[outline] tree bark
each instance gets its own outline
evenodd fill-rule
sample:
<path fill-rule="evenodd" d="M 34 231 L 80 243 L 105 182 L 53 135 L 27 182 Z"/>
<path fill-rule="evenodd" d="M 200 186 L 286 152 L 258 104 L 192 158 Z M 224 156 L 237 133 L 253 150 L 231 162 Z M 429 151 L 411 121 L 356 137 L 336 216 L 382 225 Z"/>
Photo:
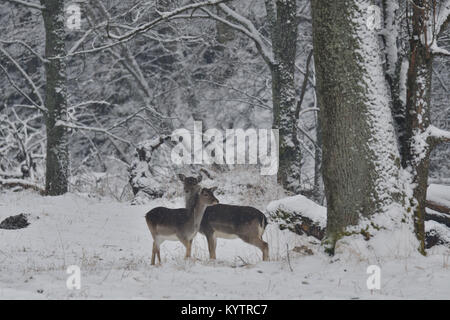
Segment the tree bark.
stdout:
<path fill-rule="evenodd" d="M 406 124 L 406 132 L 405 136 L 407 144 L 403 158 L 406 163 L 412 169 L 414 187 L 413 188 L 413 198 L 410 202 L 413 209 L 416 236 L 420 242 L 420 251 L 425 254 L 425 221 L 426 195 L 428 184 L 429 158 L 432 148 L 425 135 L 427 130 L 430 125 L 430 115 L 432 72 L 432 63 L 433 57 L 430 51 L 420 38 L 426 34 L 427 22 L 432 11 L 428 6 L 430 0 L 413 0 L 412 35 L 410 42 L 410 52 L 407 87 Z"/>
<path fill-rule="evenodd" d="M 68 143 L 68 132 L 66 126 L 58 125 L 58 121 L 65 121 L 67 117 L 67 100 L 65 48 L 65 29 L 64 6 L 64 0 L 41 0 L 41 4 L 45 7 L 42 11 L 46 35 L 45 48 L 45 57 L 49 60 L 45 65 L 46 80 L 45 97 L 45 104 L 48 111 L 46 115 L 47 145 L 46 172 L 46 195 L 61 195 L 68 191 L 69 162 Z"/>
<path fill-rule="evenodd" d="M 322 169 L 327 205 L 327 249 L 333 254 L 335 244 L 348 226 L 359 224 L 361 217 L 369 218 L 377 212 L 382 212 L 397 196 L 398 188 L 389 181 L 398 177 L 400 162 L 390 107 L 390 96 L 385 80 L 385 75 L 376 30 L 369 30 L 365 25 L 367 9 L 372 2 L 368 0 L 336 1 L 312 0 L 313 32 L 314 51 L 322 140 L 322 150 L 323 158 Z"/>
<path fill-rule="evenodd" d="M 279 162 L 278 181 L 282 184 L 285 189 L 298 193 L 300 190 L 300 168 L 301 156 L 299 143 L 297 139 L 297 122 L 295 116 L 296 105 L 295 76 L 296 43 L 298 34 L 298 28 L 296 20 L 296 0 L 276 0 L 274 8 L 272 0 L 267 0 L 266 5 L 269 20 L 273 23 L 271 27 L 272 41 L 272 45 L 274 57 L 274 62 L 271 67 L 272 79 L 273 119 L 273 128 L 279 130 Z"/>

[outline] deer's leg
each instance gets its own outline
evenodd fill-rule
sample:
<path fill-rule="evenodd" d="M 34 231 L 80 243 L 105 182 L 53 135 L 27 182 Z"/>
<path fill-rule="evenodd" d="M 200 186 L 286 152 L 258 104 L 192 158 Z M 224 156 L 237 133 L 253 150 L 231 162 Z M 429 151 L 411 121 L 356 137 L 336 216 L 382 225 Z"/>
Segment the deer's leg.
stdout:
<path fill-rule="evenodd" d="M 206 236 L 208 244 L 208 248 L 210 257 L 210 259 L 216 259 L 216 253 L 217 239 L 214 234 L 215 233 L 208 233 Z"/>
<path fill-rule="evenodd" d="M 159 260 L 159 264 L 161 264 L 160 250 L 160 246 L 162 242 L 162 241 L 157 238 L 154 238 L 152 254 L 152 259 L 151 264 L 154 265 L 155 265 L 156 255 L 158 259 Z"/>
<path fill-rule="evenodd" d="M 189 240 L 186 240 L 182 241 L 183 244 L 186 248 L 186 252 L 185 259 L 187 259 L 191 257 L 191 250 L 193 239 Z"/>
<path fill-rule="evenodd" d="M 240 236 L 240 238 L 244 241 L 257 247 L 262 251 L 263 257 L 263 261 L 268 261 L 269 259 L 269 248 L 268 243 L 262 240 L 260 236 L 248 236 L 244 235 L 246 236 Z"/>
<path fill-rule="evenodd" d="M 156 246 L 156 244 L 154 240 L 153 245 L 152 252 L 151 265 L 155 265 L 155 256 L 157 251 Z"/>
<path fill-rule="evenodd" d="M 161 263 L 160 249 L 158 245 L 157 255 L 159 263 L 160 265 Z"/>
<path fill-rule="evenodd" d="M 259 239 L 260 243 L 261 243 L 261 247 L 260 248 L 263 254 L 263 261 L 268 261 L 269 259 L 269 248 L 268 243 L 261 239 Z"/>

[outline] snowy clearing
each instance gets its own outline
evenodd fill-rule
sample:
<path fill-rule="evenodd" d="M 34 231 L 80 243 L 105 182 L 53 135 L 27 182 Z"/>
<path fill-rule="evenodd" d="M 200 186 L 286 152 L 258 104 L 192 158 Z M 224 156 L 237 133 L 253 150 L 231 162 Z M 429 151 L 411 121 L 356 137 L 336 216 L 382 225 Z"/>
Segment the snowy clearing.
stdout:
<path fill-rule="evenodd" d="M 80 195 L 70 194 L 59 197 L 43 197 L 31 192 L 9 193 L 0 194 L 0 220 L 12 215 L 23 213 L 31 214 L 28 228 L 17 230 L 0 230 L 0 299 L 334 299 L 397 299 L 401 298 L 416 299 L 450 298 L 450 251 L 442 247 L 436 247 L 429 251 L 428 257 L 394 257 L 385 261 L 370 261 L 357 252 L 350 252 L 331 258 L 324 254 L 315 239 L 298 236 L 288 231 L 280 231 L 273 225 L 268 226 L 264 238 L 269 242 L 271 262 L 262 262 L 259 250 L 238 240 L 218 240 L 217 261 L 209 261 L 206 240 L 199 233 L 194 242 L 192 260 L 184 260 L 184 248 L 181 243 L 165 242 L 161 249 L 163 265 L 154 267 L 150 266 L 152 239 L 144 220 L 145 213 L 153 207 L 161 205 L 180 208 L 184 201 L 180 198 L 154 201 L 149 205 L 132 206 L 109 199 L 98 199 Z M 369 275 L 365 272 L 371 263 L 381 266 L 381 290 L 368 290 L 366 284 Z M 78 265 L 81 269 L 81 290 L 68 290 L 66 286 L 67 275 L 66 270 L 69 265 Z M 289 250 L 289 261 L 286 252 L 287 244 L 290 249 L 304 245 L 313 251 L 314 255 L 305 255 Z"/>

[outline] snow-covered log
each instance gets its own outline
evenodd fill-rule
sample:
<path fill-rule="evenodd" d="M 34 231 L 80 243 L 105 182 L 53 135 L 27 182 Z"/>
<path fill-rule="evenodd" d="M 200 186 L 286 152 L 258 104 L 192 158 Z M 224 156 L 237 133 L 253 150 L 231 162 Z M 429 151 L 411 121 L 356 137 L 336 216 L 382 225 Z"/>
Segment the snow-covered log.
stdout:
<path fill-rule="evenodd" d="M 435 211 L 446 214 L 450 214 L 450 186 L 434 184 L 431 184 L 427 190 L 427 207 Z"/>
<path fill-rule="evenodd" d="M 33 182 L 22 179 L 4 179 L 0 178 L 0 188 L 7 188 L 9 189 L 18 187 L 24 189 L 29 189 L 34 190 L 42 194 L 46 193 L 43 187 Z"/>
<path fill-rule="evenodd" d="M 312 236 L 320 240 L 324 237 L 326 225 L 326 208 L 317 204 L 316 203 L 301 195 L 294 196 L 270 202 L 267 208 L 267 212 L 272 220 L 279 225 L 280 229 L 287 229 L 298 234 Z"/>
<path fill-rule="evenodd" d="M 450 228 L 450 186 L 433 184 L 428 187 L 427 194 L 427 199 L 426 203 L 427 209 L 425 216 L 426 224 L 431 223 L 434 227 L 438 223 L 442 225 L 441 230 L 445 226 Z M 427 238 L 428 236 L 428 232 L 427 230 Z M 429 242 L 427 239 L 427 243 Z"/>
<path fill-rule="evenodd" d="M 276 223 L 281 230 L 287 229 L 297 234 L 311 236 L 316 238 L 322 240 L 326 231 L 326 208 L 321 206 L 301 195 L 286 198 L 270 202 L 266 210 L 272 221 Z M 429 209 L 425 217 L 426 223 L 426 248 L 428 249 L 435 245 L 450 245 L 450 215 L 437 212 Z M 443 188 L 450 188 L 446 186 L 432 186 L 430 194 L 430 198 L 434 200 Z M 440 203 L 444 202 L 444 198 L 440 197 Z"/>
<path fill-rule="evenodd" d="M 439 213 L 448 214 L 450 215 L 450 207 L 434 202 L 426 200 L 426 207 L 432 210 L 439 212 Z"/>
<path fill-rule="evenodd" d="M 446 226 L 450 228 L 450 215 L 442 213 L 429 209 L 428 209 L 425 215 L 425 221 L 434 221 Z"/>

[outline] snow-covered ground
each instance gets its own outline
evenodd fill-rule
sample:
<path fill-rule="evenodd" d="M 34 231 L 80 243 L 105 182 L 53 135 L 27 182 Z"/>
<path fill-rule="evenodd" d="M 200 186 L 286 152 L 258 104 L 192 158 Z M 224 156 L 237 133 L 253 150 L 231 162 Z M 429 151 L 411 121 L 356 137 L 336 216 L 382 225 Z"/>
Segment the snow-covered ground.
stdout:
<path fill-rule="evenodd" d="M 280 231 L 273 225 L 269 225 L 264 236 L 270 246 L 271 262 L 262 262 L 260 253 L 257 249 L 238 240 L 218 240 L 218 261 L 209 261 L 205 237 L 199 234 L 194 241 L 193 260 L 184 260 L 184 246 L 175 242 L 164 242 L 161 250 L 163 262 L 162 266 L 150 266 L 152 242 L 151 237 L 144 220 L 145 213 L 153 207 L 161 205 L 180 207 L 184 203 L 179 197 L 168 200 L 158 200 L 146 205 L 133 206 L 113 200 L 93 198 L 85 195 L 68 194 L 60 197 L 42 197 L 33 192 L 0 193 L 0 221 L 8 216 L 23 213 L 30 214 L 31 223 L 27 228 L 18 230 L 0 230 L 0 299 L 116 299 L 120 298 L 131 299 L 327 299 L 331 298 L 346 299 L 414 298 L 421 299 L 450 299 L 450 251 L 442 247 L 432 248 L 427 257 L 413 256 L 371 261 L 357 252 L 351 252 L 331 258 L 325 255 L 313 239 L 298 236 L 288 231 Z M 69 290 L 66 286 L 67 275 L 66 270 L 69 265 L 78 265 L 81 269 L 81 290 Z M 368 278 L 367 267 L 376 263 L 381 269 L 381 290 L 368 290 L 366 283 Z M 315 254 L 307 255 L 290 250 L 288 257 L 286 247 L 292 248 L 306 245 Z M 224 202 L 224 198 L 218 195 L 219 199 Z"/>

